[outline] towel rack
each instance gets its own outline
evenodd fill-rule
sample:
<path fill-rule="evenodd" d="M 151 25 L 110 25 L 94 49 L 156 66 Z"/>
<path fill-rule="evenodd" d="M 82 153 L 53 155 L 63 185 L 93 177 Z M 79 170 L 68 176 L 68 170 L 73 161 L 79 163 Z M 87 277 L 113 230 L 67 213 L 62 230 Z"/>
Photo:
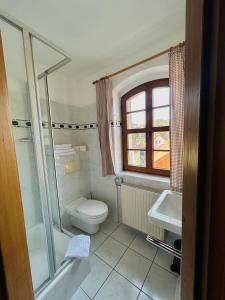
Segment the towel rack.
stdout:
<path fill-rule="evenodd" d="M 155 238 L 149 235 L 146 238 L 147 241 L 161 249 L 167 252 L 180 259 L 182 259 L 182 252 L 179 250 L 163 242 L 162 241 Z"/>

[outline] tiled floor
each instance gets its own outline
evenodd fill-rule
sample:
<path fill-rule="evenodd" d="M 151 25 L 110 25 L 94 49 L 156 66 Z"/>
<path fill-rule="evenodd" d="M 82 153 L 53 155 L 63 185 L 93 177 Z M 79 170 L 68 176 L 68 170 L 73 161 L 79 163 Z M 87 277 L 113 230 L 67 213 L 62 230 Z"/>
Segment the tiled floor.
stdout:
<path fill-rule="evenodd" d="M 172 263 L 173 257 L 145 241 L 145 236 L 138 233 L 125 225 L 112 223 L 108 221 L 101 227 L 101 231 L 91 237 L 91 255 L 90 259 L 91 267 L 91 272 L 71 300 L 88 300 L 92 299 L 97 300 L 174 300 L 175 288 L 176 287 L 177 275 L 171 272 L 169 268 Z M 168 235 L 168 242 L 172 243 L 174 236 Z M 81 231 L 73 228 L 73 233 L 78 235 Z"/>

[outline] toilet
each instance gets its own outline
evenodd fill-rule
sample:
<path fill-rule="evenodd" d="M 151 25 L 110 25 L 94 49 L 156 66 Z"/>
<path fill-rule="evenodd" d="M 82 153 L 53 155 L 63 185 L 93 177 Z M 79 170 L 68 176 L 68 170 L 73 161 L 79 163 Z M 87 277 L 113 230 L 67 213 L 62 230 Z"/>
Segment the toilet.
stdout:
<path fill-rule="evenodd" d="M 66 207 L 66 211 L 70 219 L 70 221 L 73 226 L 78 228 L 90 234 L 94 234 L 94 233 L 98 232 L 100 224 L 104 222 L 106 219 L 108 215 L 108 207 L 104 202 L 97 200 L 92 199 L 88 199 L 84 197 L 78 199 L 73 201 Z"/>

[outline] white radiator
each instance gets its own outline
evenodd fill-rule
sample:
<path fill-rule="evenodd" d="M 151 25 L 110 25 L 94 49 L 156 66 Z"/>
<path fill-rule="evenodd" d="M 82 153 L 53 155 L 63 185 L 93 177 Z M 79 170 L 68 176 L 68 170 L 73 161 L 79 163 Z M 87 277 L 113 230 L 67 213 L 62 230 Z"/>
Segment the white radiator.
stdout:
<path fill-rule="evenodd" d="M 134 228 L 142 232 L 150 235 L 164 241 L 164 230 L 157 226 L 150 223 L 147 215 L 149 210 L 153 205 L 160 194 L 147 188 L 126 184 L 122 184 L 121 189 L 121 203 L 122 219 L 122 223 Z"/>

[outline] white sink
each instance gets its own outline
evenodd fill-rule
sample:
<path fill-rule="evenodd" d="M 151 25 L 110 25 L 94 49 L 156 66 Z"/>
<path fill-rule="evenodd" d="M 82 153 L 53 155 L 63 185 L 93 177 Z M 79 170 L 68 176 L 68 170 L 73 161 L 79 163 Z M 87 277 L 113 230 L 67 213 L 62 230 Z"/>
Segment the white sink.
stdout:
<path fill-rule="evenodd" d="M 168 190 L 164 190 L 151 208 L 148 213 L 149 221 L 154 224 L 157 225 L 162 228 L 173 232 L 177 234 L 181 235 L 182 229 L 182 195 L 183 194 Z"/>

